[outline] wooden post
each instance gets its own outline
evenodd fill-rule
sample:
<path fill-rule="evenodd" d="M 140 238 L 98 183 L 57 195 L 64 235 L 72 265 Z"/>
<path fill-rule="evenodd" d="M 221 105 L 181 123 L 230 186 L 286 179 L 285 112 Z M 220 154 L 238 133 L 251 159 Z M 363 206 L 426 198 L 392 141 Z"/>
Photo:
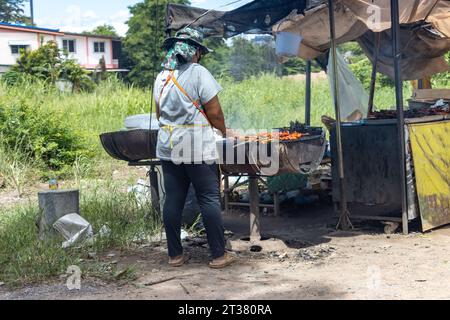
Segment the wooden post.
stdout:
<path fill-rule="evenodd" d="M 249 190 L 250 212 L 250 241 L 256 242 L 261 240 L 260 229 L 259 194 L 258 185 L 258 178 L 253 176 L 249 177 Z"/>
<path fill-rule="evenodd" d="M 275 192 L 273 196 L 274 198 L 274 213 L 275 217 L 278 217 L 280 213 L 280 208 L 279 197 L 279 193 L 277 192 Z"/>

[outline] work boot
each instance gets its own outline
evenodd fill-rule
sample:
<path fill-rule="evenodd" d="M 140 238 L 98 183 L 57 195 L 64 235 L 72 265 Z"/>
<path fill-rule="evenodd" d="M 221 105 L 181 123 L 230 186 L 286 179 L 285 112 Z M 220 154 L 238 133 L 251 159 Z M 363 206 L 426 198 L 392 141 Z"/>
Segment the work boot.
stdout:
<path fill-rule="evenodd" d="M 209 263 L 209 267 L 215 269 L 221 269 L 226 267 L 230 265 L 237 260 L 237 259 L 227 252 L 226 251 L 225 255 L 219 258 L 215 259 L 211 262 Z"/>
<path fill-rule="evenodd" d="M 169 257 L 169 266 L 174 267 L 180 267 L 184 265 L 188 260 L 188 257 L 184 256 L 185 255 L 181 255 L 173 258 Z"/>

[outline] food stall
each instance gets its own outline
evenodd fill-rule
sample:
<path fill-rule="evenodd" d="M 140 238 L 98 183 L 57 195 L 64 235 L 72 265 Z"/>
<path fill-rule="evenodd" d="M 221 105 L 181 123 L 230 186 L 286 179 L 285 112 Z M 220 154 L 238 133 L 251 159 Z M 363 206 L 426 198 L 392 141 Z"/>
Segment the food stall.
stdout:
<path fill-rule="evenodd" d="M 446 111 L 433 108 L 417 110 L 412 107 L 404 115 L 403 81 L 423 79 L 440 72 L 448 72 L 449 67 L 443 56 L 450 48 L 450 5 L 449 1 L 387 0 L 364 1 L 360 0 L 346 0 L 276 1 L 263 0 L 252 2 L 229 12 L 205 10 L 181 5 L 169 5 L 166 18 L 168 31 L 177 30 L 188 23 L 207 31 L 212 36 L 230 37 L 240 33 L 268 30 L 279 39 L 290 39 L 284 46 L 291 46 L 296 41 L 301 41 L 295 55 L 307 60 L 306 120 L 310 119 L 311 61 L 315 60 L 326 69 L 326 61 L 331 61 L 327 69 L 333 80 L 332 91 L 334 99 L 336 120 L 332 127 L 331 134 L 333 173 L 333 199 L 340 205 L 341 226 L 344 230 L 351 226 L 347 202 L 355 202 L 392 204 L 394 213 L 380 218 L 402 223 L 403 233 L 408 233 L 408 222 L 423 211 L 424 204 L 417 206 L 418 200 L 424 197 L 415 194 L 419 181 L 414 180 L 417 168 L 417 149 L 416 132 L 427 125 L 436 129 L 445 126 Z M 360 106 L 364 117 L 357 123 L 346 123 L 345 109 L 348 102 L 342 100 L 342 91 L 349 85 L 340 81 L 336 46 L 349 41 L 357 41 L 373 65 L 370 98 L 367 106 Z M 395 80 L 396 112 L 373 113 L 376 77 L 378 71 Z M 441 211 L 446 212 L 449 194 L 448 178 L 441 185 L 442 190 L 437 197 Z M 449 156 L 444 150 L 441 154 L 428 154 L 429 158 L 438 157 L 445 164 Z M 352 213 L 352 217 L 379 218 Z M 374 180 L 380 182 L 377 188 L 370 188 Z M 383 174 L 390 176 L 387 180 L 379 179 Z M 440 147 L 445 150 L 447 145 L 444 140 Z M 444 172 L 443 177 L 448 177 L 448 171 Z M 440 139 L 434 135 L 428 139 Z M 386 118 L 389 113 L 395 116 Z M 424 224 L 423 230 L 429 230 Z M 412 210 L 417 207 L 422 210 Z"/>
<path fill-rule="evenodd" d="M 170 4 L 167 9 L 166 28 L 167 33 L 178 30 L 187 25 L 201 28 L 210 36 L 229 37 L 248 32 L 287 33 L 301 36 L 296 55 L 307 60 L 305 124 L 309 125 L 311 108 L 311 64 L 313 60 L 326 69 L 326 61 L 331 61 L 329 71 L 333 79 L 332 89 L 335 111 L 335 121 L 332 125 L 331 134 L 333 177 L 333 197 L 337 205 L 340 216 L 338 226 L 345 230 L 351 227 L 351 218 L 378 219 L 402 223 L 403 233 L 408 234 L 408 221 L 420 215 L 425 231 L 448 222 L 449 202 L 448 140 L 445 135 L 448 131 L 448 115 L 444 105 L 440 111 L 435 108 L 408 111 L 405 116 L 403 97 L 403 81 L 420 79 L 449 69 L 443 56 L 450 48 L 450 5 L 447 1 L 435 0 L 426 2 L 398 0 L 376 0 L 369 2 L 361 0 L 307 0 L 297 1 L 275 0 L 257 0 L 229 12 L 195 8 L 183 5 Z M 373 65 L 370 104 L 364 108 L 363 118 L 353 123 L 345 123 L 348 115 L 343 113 L 346 102 L 341 100 L 341 89 L 346 85 L 340 82 L 336 46 L 349 41 L 358 41 Z M 377 70 L 389 76 L 395 81 L 396 111 L 372 112 Z M 249 187 L 250 191 L 251 232 L 258 231 L 253 225 L 258 224 L 259 207 L 254 192 L 257 180 L 262 175 L 252 166 L 236 168 L 224 163 L 222 167 L 225 177 L 235 174 L 251 176 Z M 366 216 L 348 212 L 348 202 L 393 204 L 393 214 L 379 217 Z M 299 153 L 292 152 L 296 171 L 303 163 L 301 159 L 311 152 L 304 146 L 325 140 L 311 135 L 310 139 L 301 138 L 287 143 L 304 149 Z M 132 165 L 153 165 L 158 162 L 138 158 Z M 369 9 L 376 10 L 377 21 L 372 21 Z M 431 140 L 439 142 L 439 148 L 429 142 Z M 239 145 L 246 146 L 249 141 L 241 141 Z M 373 181 L 379 184 L 373 189 Z M 127 161 L 134 160 L 126 156 Z"/>

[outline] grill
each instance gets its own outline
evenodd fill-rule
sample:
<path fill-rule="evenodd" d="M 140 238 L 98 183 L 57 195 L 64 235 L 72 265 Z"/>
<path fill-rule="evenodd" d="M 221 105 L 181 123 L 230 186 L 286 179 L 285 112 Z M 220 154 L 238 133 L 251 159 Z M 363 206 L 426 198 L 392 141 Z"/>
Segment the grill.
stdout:
<path fill-rule="evenodd" d="M 281 141 L 276 144 L 269 143 L 261 145 L 257 142 L 240 143 L 236 140 L 223 140 L 218 143 L 218 151 L 222 160 L 221 167 L 222 172 L 229 175 L 244 174 L 252 176 L 272 176 L 289 173 L 300 173 L 302 165 L 309 165 L 321 159 L 323 155 L 326 144 L 325 136 L 322 129 L 316 129 L 308 135 L 297 140 L 285 141 Z M 272 163 L 264 163 L 259 159 L 257 150 L 262 149 L 267 157 L 273 156 L 278 163 L 276 171 L 268 170 Z M 244 154 L 243 161 L 238 161 L 238 154 Z M 236 151 L 230 156 L 226 154 L 231 150 Z"/>
<path fill-rule="evenodd" d="M 146 160 L 156 159 L 156 147 L 158 135 L 158 130 L 138 129 L 137 130 L 121 131 L 106 133 L 100 135 L 100 139 L 103 147 L 108 154 L 115 159 L 134 163 Z M 277 144 L 278 148 L 274 151 L 278 154 L 279 169 L 271 175 L 275 175 L 287 173 L 299 173 L 301 165 L 307 165 L 319 159 L 323 153 L 323 149 L 325 142 L 325 137 L 321 128 L 311 128 L 309 134 L 297 140 L 289 141 L 282 141 Z M 218 142 L 218 151 L 221 159 L 227 159 L 227 151 L 232 150 L 245 153 L 242 163 L 237 161 L 237 153 L 229 163 L 222 163 L 221 166 L 222 171 L 227 174 L 238 174 L 259 175 L 264 176 L 264 170 L 268 166 L 260 162 L 255 155 L 253 157 L 251 143 L 240 143 L 236 140 L 222 140 Z M 261 147 L 267 148 L 266 156 L 271 156 L 274 145 L 267 143 Z"/>

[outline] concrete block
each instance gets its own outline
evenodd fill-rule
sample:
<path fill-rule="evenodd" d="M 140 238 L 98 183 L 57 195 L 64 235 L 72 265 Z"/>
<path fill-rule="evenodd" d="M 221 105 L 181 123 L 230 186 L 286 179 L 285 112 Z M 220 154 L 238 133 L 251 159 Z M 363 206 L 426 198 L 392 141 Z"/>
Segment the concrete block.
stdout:
<path fill-rule="evenodd" d="M 47 237 L 51 237 L 57 234 L 52 226 L 58 219 L 65 215 L 73 213 L 79 214 L 79 190 L 50 190 L 46 191 L 38 192 L 38 198 L 40 213 L 37 223 L 39 231 L 39 238 L 42 240 Z"/>

